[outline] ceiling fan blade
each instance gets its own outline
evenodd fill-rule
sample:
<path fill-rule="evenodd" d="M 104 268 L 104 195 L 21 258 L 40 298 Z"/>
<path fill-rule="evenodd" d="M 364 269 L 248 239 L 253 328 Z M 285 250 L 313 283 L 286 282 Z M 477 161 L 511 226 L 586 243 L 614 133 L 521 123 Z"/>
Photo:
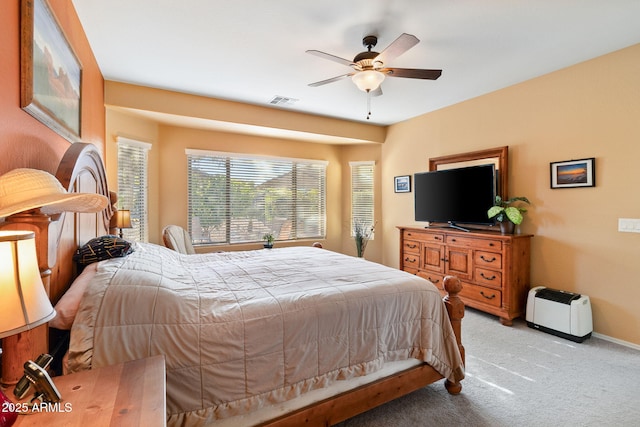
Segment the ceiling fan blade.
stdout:
<path fill-rule="evenodd" d="M 328 79 L 308 84 L 308 86 L 315 87 L 321 86 L 330 83 L 341 80 L 341 79 L 352 76 L 355 73 L 349 73 L 347 74 L 338 76 Z"/>
<path fill-rule="evenodd" d="M 396 68 L 384 68 L 378 71 L 380 71 L 387 74 L 387 76 L 392 77 L 399 77 L 406 78 L 421 79 L 436 80 L 441 76 L 442 70 L 430 69 L 418 69 Z"/>
<path fill-rule="evenodd" d="M 388 63 L 408 50 L 414 46 L 419 43 L 419 39 L 413 35 L 403 33 L 378 55 L 373 61 L 380 61 L 384 64 Z"/>
<path fill-rule="evenodd" d="M 347 66 L 352 66 L 354 65 L 353 61 L 349 60 L 317 50 L 308 50 L 305 52 L 315 56 L 333 61 Z"/>
<path fill-rule="evenodd" d="M 378 86 L 378 88 L 370 92 L 370 95 L 375 97 L 383 95 L 383 93 L 381 87 L 382 86 Z"/>

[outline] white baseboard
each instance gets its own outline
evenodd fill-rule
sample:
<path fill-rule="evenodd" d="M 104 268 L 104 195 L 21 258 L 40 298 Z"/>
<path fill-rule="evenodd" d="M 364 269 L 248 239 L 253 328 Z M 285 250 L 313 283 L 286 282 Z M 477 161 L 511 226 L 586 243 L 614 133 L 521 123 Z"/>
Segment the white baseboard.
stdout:
<path fill-rule="evenodd" d="M 592 335 L 594 337 L 615 343 L 620 345 L 638 350 L 640 350 L 640 345 L 626 341 L 618 339 L 602 334 L 593 332 Z"/>

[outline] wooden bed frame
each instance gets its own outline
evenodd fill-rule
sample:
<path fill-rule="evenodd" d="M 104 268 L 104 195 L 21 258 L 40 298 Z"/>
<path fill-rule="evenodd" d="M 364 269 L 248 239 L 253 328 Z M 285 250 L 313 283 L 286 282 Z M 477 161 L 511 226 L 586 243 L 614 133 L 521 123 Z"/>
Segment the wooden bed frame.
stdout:
<path fill-rule="evenodd" d="M 27 229 L 36 231 L 36 242 L 40 266 L 51 299 L 54 304 L 68 288 L 76 274 L 72 257 L 76 248 L 94 237 L 107 234 L 111 228 L 109 223 L 115 207 L 110 206 L 99 214 L 80 214 L 66 213 L 51 218 L 40 213 L 39 209 L 10 217 L 0 228 Z M 271 426 L 323 426 L 332 425 L 399 397 L 444 378 L 426 363 L 404 371 L 316 403 L 263 424 Z M 61 161 L 56 176 L 69 192 L 96 192 L 107 196 L 115 203 L 115 194 L 109 192 L 103 164 L 98 151 L 92 144 L 73 143 Z M 444 299 L 462 357 L 464 362 L 464 348 L 461 342 L 461 321 L 464 315 L 464 305 L 458 296 L 462 284 L 456 277 L 448 276 L 443 283 L 448 294 Z M 50 347 L 48 334 L 36 333 L 30 338 L 31 353 L 19 352 L 3 362 L 18 363 L 21 371 L 23 362 L 28 358 L 35 358 L 42 350 Z M 445 380 L 445 386 L 451 395 L 461 392 L 461 384 Z M 36 330 L 26 332 L 32 334 Z"/>

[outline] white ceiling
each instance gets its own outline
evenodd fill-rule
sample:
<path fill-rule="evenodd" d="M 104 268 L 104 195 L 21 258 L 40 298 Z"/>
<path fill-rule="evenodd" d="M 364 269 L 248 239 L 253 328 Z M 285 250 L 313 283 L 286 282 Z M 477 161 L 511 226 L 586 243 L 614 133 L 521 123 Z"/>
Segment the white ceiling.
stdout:
<path fill-rule="evenodd" d="M 266 106 L 275 95 L 295 99 L 295 103 L 278 108 L 383 125 L 391 124 L 551 72 L 640 42 L 640 0 L 326 0 L 320 1 L 286 0 L 72 0 L 105 79 Z M 375 51 L 380 51 L 404 32 L 417 36 L 421 42 L 388 65 L 394 67 L 443 69 L 442 77 L 434 81 L 387 77 L 382 86 L 385 95 L 372 99 L 372 117 L 366 121 L 367 94 L 358 90 L 349 79 L 314 88 L 307 84 L 350 72 L 349 67 L 304 53 L 309 49 L 319 50 L 350 60 L 363 49 L 362 37 L 369 34 L 378 35 L 379 41 Z"/>

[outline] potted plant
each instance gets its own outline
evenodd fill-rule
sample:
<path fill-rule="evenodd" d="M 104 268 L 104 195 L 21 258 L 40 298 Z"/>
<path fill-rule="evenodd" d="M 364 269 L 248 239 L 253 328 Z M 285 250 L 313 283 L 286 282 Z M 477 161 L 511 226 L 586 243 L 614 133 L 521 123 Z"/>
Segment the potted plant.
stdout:
<path fill-rule="evenodd" d="M 530 204 L 529 200 L 525 197 L 515 197 L 505 200 L 497 194 L 494 205 L 488 211 L 488 218 L 494 218 L 500 225 L 502 234 L 511 234 L 514 232 L 515 226 L 521 224 L 523 220 L 523 215 L 527 210 L 520 205 L 516 205 L 516 203 L 523 203 Z"/>
<path fill-rule="evenodd" d="M 275 240 L 275 238 L 273 234 L 271 233 L 265 233 L 262 238 L 265 242 L 264 244 L 264 248 L 271 249 Z"/>

